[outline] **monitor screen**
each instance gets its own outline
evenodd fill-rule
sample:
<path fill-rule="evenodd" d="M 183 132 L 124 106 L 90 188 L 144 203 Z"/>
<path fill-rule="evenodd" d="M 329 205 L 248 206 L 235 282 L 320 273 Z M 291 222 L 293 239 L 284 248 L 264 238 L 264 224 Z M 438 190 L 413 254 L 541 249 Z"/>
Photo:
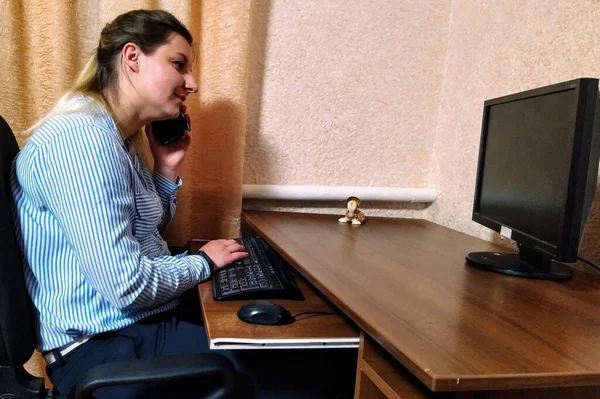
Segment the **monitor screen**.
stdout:
<path fill-rule="evenodd" d="M 484 108 L 473 213 L 474 221 L 502 233 L 517 242 L 519 250 L 518 254 L 486 252 L 468 254 L 467 261 L 471 264 L 502 273 L 537 278 L 570 278 L 571 270 L 560 262 L 572 262 L 576 260 L 579 241 L 595 191 L 600 145 L 598 115 L 598 79 L 582 78 L 485 101 Z"/>
<path fill-rule="evenodd" d="M 566 202 L 573 145 L 573 140 L 577 106 L 577 92 L 573 89 L 494 105 L 488 109 L 487 133 L 480 191 L 479 213 L 504 225 L 537 238 L 553 246 L 558 245 L 560 237 Z"/>

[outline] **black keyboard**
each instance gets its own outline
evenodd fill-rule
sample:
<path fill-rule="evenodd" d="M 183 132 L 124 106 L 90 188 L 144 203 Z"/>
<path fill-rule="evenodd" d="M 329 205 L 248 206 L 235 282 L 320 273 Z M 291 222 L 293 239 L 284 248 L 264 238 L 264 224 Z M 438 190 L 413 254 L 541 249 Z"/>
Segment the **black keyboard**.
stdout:
<path fill-rule="evenodd" d="M 289 299 L 304 300 L 302 295 L 289 271 L 287 262 L 261 238 L 257 236 L 251 237 L 242 237 L 235 240 L 245 247 L 248 253 L 248 257 L 218 270 L 213 276 L 212 285 L 214 299 L 218 301 L 225 300 L 260 299 Z"/>

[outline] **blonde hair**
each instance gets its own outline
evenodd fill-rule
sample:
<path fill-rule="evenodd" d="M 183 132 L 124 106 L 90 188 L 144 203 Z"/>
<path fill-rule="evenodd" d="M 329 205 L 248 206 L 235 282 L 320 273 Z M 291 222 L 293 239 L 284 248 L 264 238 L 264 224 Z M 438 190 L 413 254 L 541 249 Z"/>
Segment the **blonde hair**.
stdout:
<path fill-rule="evenodd" d="M 131 42 L 136 44 L 144 54 L 151 54 L 160 46 L 168 41 L 170 36 L 173 32 L 181 34 L 191 46 L 193 40 L 191 35 L 185 26 L 170 13 L 160 10 L 134 10 L 119 16 L 105 26 L 101 33 L 98 46 L 71 86 L 62 96 L 54 107 L 42 118 L 22 133 L 24 137 L 28 137 L 46 121 L 57 114 L 81 111 L 87 104 L 73 100 L 80 95 L 88 96 L 104 107 L 114 120 L 114 114 L 104 94 L 105 90 L 109 91 L 118 102 L 117 77 L 116 67 L 122 49 L 125 44 Z M 149 171 L 153 171 L 153 159 L 148 141 L 143 129 L 128 137 L 134 150 L 145 164 Z"/>

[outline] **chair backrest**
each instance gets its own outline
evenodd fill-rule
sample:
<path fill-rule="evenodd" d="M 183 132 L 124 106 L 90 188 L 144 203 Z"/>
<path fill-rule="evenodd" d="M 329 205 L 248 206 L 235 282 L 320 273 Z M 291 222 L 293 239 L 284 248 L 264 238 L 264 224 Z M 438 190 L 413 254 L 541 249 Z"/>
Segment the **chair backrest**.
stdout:
<path fill-rule="evenodd" d="M 10 184 L 10 171 L 12 162 L 18 152 L 19 148 L 11 129 L 5 120 L 0 115 L 0 366 L 12 366 L 18 369 L 31 357 L 35 348 L 36 339 L 33 321 L 32 305 L 26 289 L 22 267 L 22 259 L 14 231 L 11 207 L 12 199 Z"/>

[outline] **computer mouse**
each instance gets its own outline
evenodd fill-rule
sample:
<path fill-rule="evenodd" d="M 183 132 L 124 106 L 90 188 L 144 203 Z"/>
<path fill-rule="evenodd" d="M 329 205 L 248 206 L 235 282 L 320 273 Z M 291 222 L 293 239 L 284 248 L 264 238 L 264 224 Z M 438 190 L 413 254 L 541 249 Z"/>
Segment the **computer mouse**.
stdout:
<path fill-rule="evenodd" d="M 247 323 L 265 325 L 284 325 L 289 324 L 295 321 L 295 319 L 287 309 L 280 305 L 267 300 L 258 300 L 247 303 L 239 308 L 237 314 L 239 319 Z"/>

